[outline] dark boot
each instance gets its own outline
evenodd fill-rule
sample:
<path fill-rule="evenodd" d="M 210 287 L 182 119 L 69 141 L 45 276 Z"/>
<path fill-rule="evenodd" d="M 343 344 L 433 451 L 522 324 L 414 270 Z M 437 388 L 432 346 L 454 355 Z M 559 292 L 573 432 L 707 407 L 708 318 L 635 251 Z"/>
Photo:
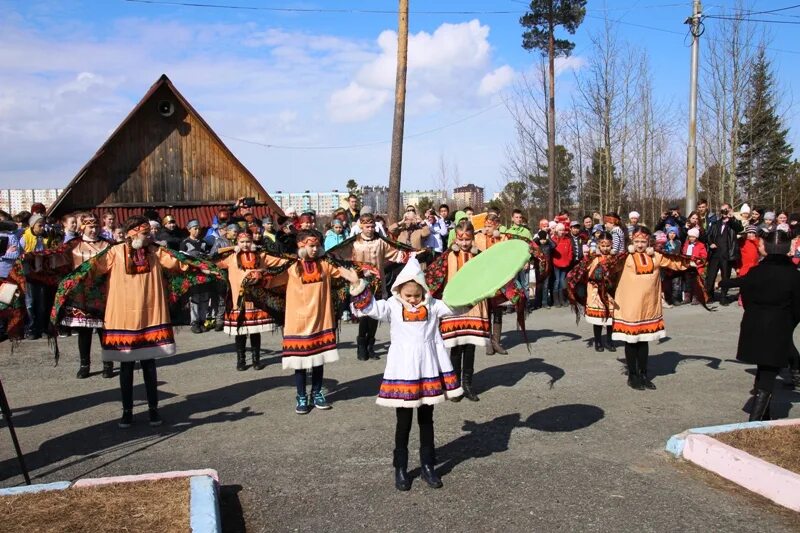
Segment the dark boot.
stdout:
<path fill-rule="evenodd" d="M 508 351 L 504 349 L 501 343 L 502 327 L 502 313 L 499 311 L 495 311 L 493 319 L 492 332 L 492 336 L 490 341 L 496 354 L 507 355 Z"/>
<path fill-rule="evenodd" d="M 261 334 L 250 334 L 252 358 L 253 369 L 257 370 L 261 370 L 266 367 L 266 363 L 262 362 L 260 358 L 261 338 Z"/>
<path fill-rule="evenodd" d="M 464 348 L 463 355 L 462 386 L 464 393 L 464 397 L 471 401 L 478 402 L 479 398 L 472 388 L 472 384 L 474 371 L 475 347 L 474 345 L 467 345 L 462 348 Z"/>
<path fill-rule="evenodd" d="M 792 368 L 793 369 L 790 369 L 792 388 L 796 390 L 800 390 L 800 369 L 796 369 Z"/>
<path fill-rule="evenodd" d="M 393 452 L 393 465 L 395 469 L 395 485 L 397 490 L 404 491 L 410 490 L 412 482 L 407 470 L 408 460 L 408 448 L 404 449 L 395 449 Z"/>
<path fill-rule="evenodd" d="M 246 335 L 236 335 L 235 338 L 237 359 L 236 370 L 238 371 L 242 371 L 246 370 Z"/>
<path fill-rule="evenodd" d="M 753 400 L 753 403 L 749 419 L 749 421 L 761 421 L 770 419 L 769 412 L 770 403 L 772 395 L 770 392 L 759 389 Z"/>
<path fill-rule="evenodd" d="M 432 488 L 441 488 L 443 484 L 440 478 L 436 473 L 434 468 L 435 462 L 435 449 L 430 446 L 425 446 L 420 448 L 421 476 L 424 481 Z"/>
<path fill-rule="evenodd" d="M 369 359 L 369 355 L 367 349 L 367 341 L 366 337 L 362 337 L 358 336 L 357 339 L 357 359 L 361 361 L 365 361 Z"/>
<path fill-rule="evenodd" d="M 628 343 L 625 347 L 625 356 L 628 372 L 628 378 L 627 382 L 628 386 L 636 390 L 644 390 L 644 386 L 641 381 L 641 378 L 638 371 L 635 352 L 636 348 L 635 344 Z"/>
<path fill-rule="evenodd" d="M 379 360 L 380 356 L 375 353 L 375 337 L 370 337 L 367 342 L 367 350 L 368 358 L 374 360 Z"/>
<path fill-rule="evenodd" d="M 643 343 L 639 342 L 639 350 L 637 366 L 640 376 L 640 380 L 643 387 L 649 390 L 655 390 L 657 388 L 647 376 L 648 356 L 648 351 L 649 351 L 647 343 Z"/>
<path fill-rule="evenodd" d="M 612 329 L 608 325 L 605 340 L 605 349 L 610 352 L 615 352 L 617 351 L 612 338 Z"/>
<path fill-rule="evenodd" d="M 497 327 L 493 322 L 490 326 L 490 338 L 488 343 L 486 346 L 485 354 L 490 356 L 496 354 L 493 338 L 494 340 L 494 332 Z"/>
<path fill-rule="evenodd" d="M 85 379 L 89 377 L 90 373 L 90 366 L 89 361 L 87 356 L 85 363 L 83 358 L 81 355 L 81 362 L 77 373 L 75 378 L 81 379 Z"/>
<path fill-rule="evenodd" d="M 102 377 L 108 379 L 108 378 L 112 378 L 114 377 L 113 366 L 113 362 L 107 361 L 109 362 L 103 362 L 103 366 Z"/>

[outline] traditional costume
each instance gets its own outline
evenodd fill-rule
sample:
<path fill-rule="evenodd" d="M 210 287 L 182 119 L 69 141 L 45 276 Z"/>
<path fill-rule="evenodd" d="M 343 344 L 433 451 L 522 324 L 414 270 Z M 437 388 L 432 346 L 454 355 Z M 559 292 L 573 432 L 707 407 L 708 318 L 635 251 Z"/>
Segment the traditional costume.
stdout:
<path fill-rule="evenodd" d="M 265 367 L 260 360 L 261 340 L 261 333 L 275 330 L 275 320 L 267 311 L 257 308 L 252 302 L 244 301 L 240 303 L 239 299 L 242 282 L 247 274 L 252 271 L 264 267 L 266 254 L 252 251 L 248 250 L 236 250 L 225 258 L 215 263 L 219 268 L 227 271 L 228 275 L 229 291 L 224 318 L 224 331 L 229 335 L 234 336 L 237 356 L 237 370 L 242 371 L 246 369 L 245 355 L 247 336 L 250 336 L 253 366 L 254 370 L 260 370 Z M 248 233 L 240 233 L 236 241 L 253 243 Z M 244 308 L 239 309 L 242 303 Z"/>
<path fill-rule="evenodd" d="M 375 297 L 381 299 L 386 298 L 385 274 L 384 270 L 388 262 L 404 263 L 408 256 L 408 252 L 414 250 L 395 242 L 391 241 L 376 233 L 369 238 L 362 232 L 327 251 L 328 254 L 342 260 L 371 264 L 377 268 L 381 282 L 380 289 Z M 369 317 L 365 317 L 359 320 L 359 327 L 357 339 L 357 356 L 359 360 L 379 359 L 374 350 L 378 321 Z"/>
<path fill-rule="evenodd" d="M 593 325 L 595 351 L 601 352 L 605 349 L 611 352 L 616 352 L 612 337 L 614 318 L 614 307 L 606 304 L 601 294 L 603 287 L 606 269 L 613 261 L 613 257 L 609 254 L 602 254 L 588 257 L 583 261 L 588 261 L 588 272 L 587 295 L 585 310 L 585 321 Z M 605 344 L 602 338 L 602 327 L 606 327 Z"/>
<path fill-rule="evenodd" d="M 389 321 L 391 342 L 388 353 L 386 366 L 376 404 L 396 408 L 397 418 L 393 464 L 395 468 L 397 489 L 404 490 L 410 489 L 410 480 L 406 472 L 408 461 L 408 444 L 414 408 L 418 408 L 418 422 L 420 429 L 420 458 L 423 478 L 433 487 L 441 487 L 441 482 L 434 471 L 435 457 L 433 419 L 433 405 L 449 399 L 459 398 L 463 393 L 456 373 L 451 365 L 440 330 L 441 321 L 455 312 L 444 303 L 431 296 L 418 260 L 411 258 L 399 274 L 391 289 L 393 296 L 383 301 L 375 299 L 365 283 L 353 291 L 352 307 L 355 314 Z M 423 297 L 419 304 L 412 305 L 400 297 L 400 289 L 407 281 L 419 284 Z"/>
<path fill-rule="evenodd" d="M 82 264 L 60 282 L 51 319 L 55 324 L 62 320 L 67 309 L 72 307 L 103 317 L 104 327 L 100 335 L 103 361 L 117 361 L 121 362 L 120 383 L 122 392 L 123 414 L 120 427 L 129 427 L 132 422 L 132 387 L 134 362 L 139 360 L 144 376 L 152 426 L 162 423 L 157 411 L 157 381 L 155 359 L 173 355 L 176 351 L 168 301 L 174 303 L 191 288 L 218 281 L 222 277 L 211 264 L 150 244 L 151 226 L 143 216 L 129 218 L 125 225 L 126 242 L 107 248 Z"/>

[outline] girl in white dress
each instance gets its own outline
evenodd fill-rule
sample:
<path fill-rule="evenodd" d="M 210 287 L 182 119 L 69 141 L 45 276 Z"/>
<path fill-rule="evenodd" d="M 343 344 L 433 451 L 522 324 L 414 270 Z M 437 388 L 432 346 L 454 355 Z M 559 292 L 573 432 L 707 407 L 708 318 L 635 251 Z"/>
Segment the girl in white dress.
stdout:
<path fill-rule="evenodd" d="M 443 302 L 430 296 L 423 272 L 416 258 L 411 258 L 398 276 L 391 289 L 392 297 L 387 300 L 375 300 L 364 282 L 351 290 L 353 311 L 358 316 L 366 316 L 383 321 L 389 321 L 391 341 L 382 383 L 376 404 L 396 408 L 397 419 L 394 451 L 395 483 L 398 490 L 410 490 L 411 482 L 407 472 L 409 436 L 413 417 L 413 408 L 417 407 L 420 432 L 420 459 L 423 479 L 433 488 L 441 488 L 442 482 L 434 470 L 435 459 L 433 421 L 433 405 L 462 395 L 463 391 L 455 374 L 439 328 L 441 318 L 463 310 L 453 310 Z"/>

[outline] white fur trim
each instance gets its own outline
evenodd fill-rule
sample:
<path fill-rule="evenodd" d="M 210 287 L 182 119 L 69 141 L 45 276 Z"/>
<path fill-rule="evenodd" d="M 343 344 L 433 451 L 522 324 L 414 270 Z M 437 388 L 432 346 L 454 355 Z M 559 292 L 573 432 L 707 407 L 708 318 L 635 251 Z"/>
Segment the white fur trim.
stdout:
<path fill-rule="evenodd" d="M 489 338 L 471 335 L 463 335 L 446 339 L 444 342 L 445 347 L 449 348 L 471 344 L 477 347 L 485 347 L 489 345 Z"/>
<path fill-rule="evenodd" d="M 460 387 L 451 391 L 445 391 L 444 394 L 430 397 L 426 397 L 411 401 L 396 399 L 389 399 L 380 397 L 376 398 L 376 404 L 387 407 L 404 407 L 411 408 L 418 407 L 422 405 L 435 405 L 457 397 L 463 396 L 463 389 Z"/>
<path fill-rule="evenodd" d="M 134 349 L 126 351 L 116 350 L 111 350 L 101 349 L 102 361 L 107 362 L 111 361 L 116 362 L 129 362 L 141 360 L 157 359 L 171 356 L 176 354 L 176 347 L 175 343 L 170 343 L 165 345 Z"/>
<path fill-rule="evenodd" d="M 666 335 L 665 329 L 657 332 L 639 335 L 628 335 L 623 333 L 613 332 L 612 337 L 613 340 L 622 341 L 627 343 L 648 342 L 655 341 L 665 337 Z"/>
<path fill-rule="evenodd" d="M 645 251 L 645 252 L 648 256 L 652 257 L 655 255 L 655 251 L 653 247 L 647 247 Z"/>
<path fill-rule="evenodd" d="M 101 319 L 84 319 L 67 317 L 60 322 L 60 325 L 68 327 L 77 328 L 91 328 L 102 329 L 104 326 L 104 321 Z"/>
<path fill-rule="evenodd" d="M 585 316 L 585 321 L 590 324 L 594 325 L 605 326 L 611 326 L 613 323 L 613 318 L 603 319 L 589 316 Z"/>
<path fill-rule="evenodd" d="M 363 293 L 366 288 L 368 287 L 368 283 L 362 278 L 360 278 L 358 284 L 354 287 L 351 283 L 349 292 L 351 296 L 357 296 Z"/>
<path fill-rule="evenodd" d="M 628 246 L 628 253 L 632 254 L 635 253 L 635 248 L 632 244 Z"/>
<path fill-rule="evenodd" d="M 230 336 L 247 335 L 268 332 L 274 331 L 277 328 L 273 322 L 268 324 L 255 325 L 247 326 L 243 326 L 240 328 L 228 326 L 224 326 L 224 332 Z"/>
<path fill-rule="evenodd" d="M 282 357 L 282 368 L 295 370 L 310 369 L 314 367 L 321 366 L 327 363 L 331 363 L 339 360 L 338 350 L 335 348 L 330 350 L 310 356 L 286 356 Z"/>

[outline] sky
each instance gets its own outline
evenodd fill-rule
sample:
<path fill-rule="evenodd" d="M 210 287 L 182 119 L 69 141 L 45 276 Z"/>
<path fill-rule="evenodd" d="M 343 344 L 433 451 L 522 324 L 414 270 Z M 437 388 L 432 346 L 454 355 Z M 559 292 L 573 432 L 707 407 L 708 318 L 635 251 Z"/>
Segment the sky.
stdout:
<path fill-rule="evenodd" d="M 364 186 L 388 184 L 395 76 L 397 14 L 364 13 L 357 10 L 396 10 L 397 0 L 198 0 L 194 2 L 240 7 L 236 9 L 207 8 L 113 0 L 0 0 L 0 188 L 63 188 L 164 72 L 268 191 L 343 189 L 351 177 Z M 476 183 L 491 193 L 502 188 L 507 148 L 514 140 L 514 125 L 504 103 L 517 76 L 528 69 L 536 57 L 521 48 L 521 28 L 517 22 L 527 7 L 523 0 L 410 0 L 409 68 L 402 189 L 425 190 L 436 186 L 441 161 L 458 170 L 458 184 Z M 691 12 L 691 0 L 588 1 L 586 20 L 572 38 L 577 45 L 571 58 L 559 65 L 556 97 L 568 96 L 576 74 L 585 67 L 591 35 L 601 30 L 605 17 L 614 22 L 619 37 L 647 50 L 655 67 L 657 98 L 688 108 L 689 51 L 684 21 Z M 800 138 L 800 116 L 791 105 L 800 82 L 800 44 L 794 24 L 769 24 L 770 55 L 787 107 L 786 121 L 795 145 Z M 751 9 L 773 9 L 793 4 L 787 0 L 761 0 L 746 4 Z M 708 15 L 734 7 L 731 0 L 712 0 L 704 6 Z M 721 38 L 712 19 L 707 21 L 706 38 Z M 800 22 L 800 9 L 785 11 L 782 20 Z M 273 11 L 241 7 L 271 7 L 296 11 Z"/>

